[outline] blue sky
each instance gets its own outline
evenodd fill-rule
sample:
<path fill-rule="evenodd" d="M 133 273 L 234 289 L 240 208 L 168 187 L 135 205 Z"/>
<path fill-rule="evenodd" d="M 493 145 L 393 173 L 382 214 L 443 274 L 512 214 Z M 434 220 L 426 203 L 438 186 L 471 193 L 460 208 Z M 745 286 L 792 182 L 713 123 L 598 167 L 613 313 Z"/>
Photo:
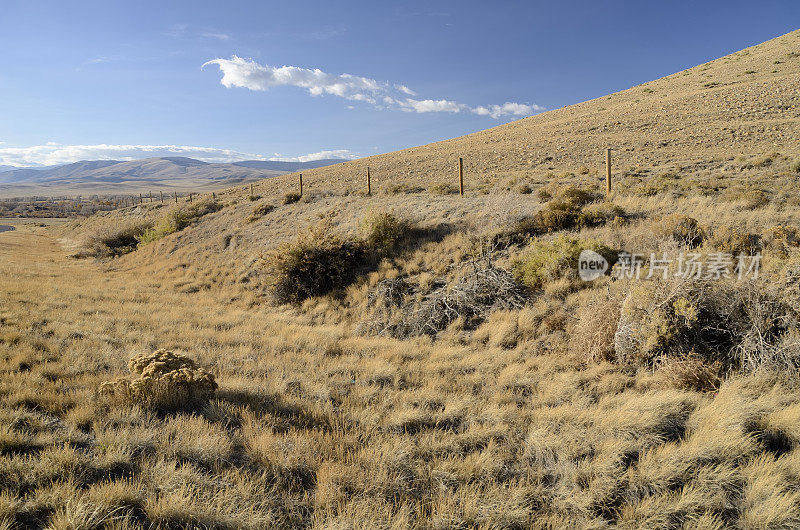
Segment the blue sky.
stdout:
<path fill-rule="evenodd" d="M 149 2 L 0 0 L 0 165 L 51 164 L 98 158 L 133 158 L 174 154 L 219 161 L 247 158 L 307 159 L 324 156 L 365 156 L 467 134 L 538 112 L 586 100 L 657 78 L 797 29 L 800 16 L 798 0 L 732 1 L 497 1 L 383 2 L 369 1 Z"/>

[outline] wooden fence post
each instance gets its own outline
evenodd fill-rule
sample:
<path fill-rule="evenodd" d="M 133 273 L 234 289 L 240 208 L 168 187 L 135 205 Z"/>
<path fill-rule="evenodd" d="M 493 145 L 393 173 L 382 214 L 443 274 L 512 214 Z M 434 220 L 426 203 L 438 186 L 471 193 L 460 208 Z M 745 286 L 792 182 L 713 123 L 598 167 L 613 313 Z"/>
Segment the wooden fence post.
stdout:
<path fill-rule="evenodd" d="M 371 195 L 371 179 L 370 170 L 369 166 L 367 166 L 367 195 Z"/>
<path fill-rule="evenodd" d="M 148 192 L 148 196 L 150 204 L 151 203 L 153 202 L 152 194 L 149 190 Z"/>
<path fill-rule="evenodd" d="M 142 204 L 143 200 L 142 194 L 140 192 L 140 204 Z"/>
<path fill-rule="evenodd" d="M 463 198 L 464 194 L 463 170 L 463 158 L 459 157 L 459 186 L 460 194 Z"/>
<path fill-rule="evenodd" d="M 299 179 L 300 197 L 302 197 L 303 193 L 303 177 L 301 172 L 299 175 Z"/>
<path fill-rule="evenodd" d="M 178 204 L 178 200 L 177 191 L 174 192 L 175 203 Z"/>
<path fill-rule="evenodd" d="M 163 198 L 163 191 L 158 192 L 160 193 L 160 201 L 162 205 L 164 201 Z"/>
<path fill-rule="evenodd" d="M 607 147 L 606 152 L 606 195 L 610 196 L 612 188 L 611 171 L 611 149 Z"/>
<path fill-rule="evenodd" d="M 253 185 L 254 184 L 250 183 L 250 196 L 253 196 Z"/>
<path fill-rule="evenodd" d="M 192 193 L 190 191 L 189 196 L 189 202 L 192 203 L 193 201 L 192 197 Z"/>

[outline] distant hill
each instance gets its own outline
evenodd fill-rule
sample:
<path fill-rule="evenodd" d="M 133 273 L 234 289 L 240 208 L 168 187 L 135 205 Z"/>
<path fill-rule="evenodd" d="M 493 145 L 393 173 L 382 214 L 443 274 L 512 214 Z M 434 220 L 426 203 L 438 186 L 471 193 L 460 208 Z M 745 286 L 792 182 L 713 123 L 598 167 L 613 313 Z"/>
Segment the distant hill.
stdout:
<path fill-rule="evenodd" d="M 70 164 L 40 168 L 17 168 L 0 171 L 0 197 L 36 195 L 49 196 L 83 194 L 135 194 L 156 191 L 172 192 L 207 191 L 272 177 L 290 172 L 321 167 L 342 162 L 342 159 L 328 159 L 308 162 L 261 161 L 253 160 L 230 163 L 209 163 L 186 157 L 162 157 L 125 161 L 107 160 L 81 161 Z"/>

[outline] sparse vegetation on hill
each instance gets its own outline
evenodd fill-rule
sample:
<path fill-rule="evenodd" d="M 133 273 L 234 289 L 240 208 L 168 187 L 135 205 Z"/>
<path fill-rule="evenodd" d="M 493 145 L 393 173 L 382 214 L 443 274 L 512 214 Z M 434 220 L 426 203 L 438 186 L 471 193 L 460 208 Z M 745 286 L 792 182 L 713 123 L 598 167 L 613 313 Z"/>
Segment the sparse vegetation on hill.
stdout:
<path fill-rule="evenodd" d="M 375 195 L 363 194 L 363 160 L 303 173 L 314 193 L 291 204 L 280 204 L 297 183 L 294 175 L 259 184 L 264 209 L 241 187 L 217 194 L 224 208 L 214 215 L 197 215 L 179 234 L 129 253 L 146 229 L 181 226 L 187 218 L 153 204 L 98 215 L 60 227 L 21 226 L 0 238 L 0 445 L 0 528 L 48 528 L 797 528 L 800 524 L 800 193 L 795 188 L 797 152 L 796 53 L 798 32 L 653 83 L 628 91 L 451 141 L 370 159 Z M 594 249 L 613 263 L 619 249 L 638 254 L 641 278 L 604 275 L 588 283 L 577 278 L 576 259 L 584 249 Z M 676 275 L 689 256 L 724 261 L 761 249 L 759 277 Z M 454 155 L 465 156 L 466 195 L 430 193 L 430 184 L 452 180 Z M 611 142 L 615 150 L 614 193 L 601 196 L 597 155 Z M 76 260 L 69 257 L 90 234 L 113 260 Z M 769 200 L 749 201 L 753 189 Z M 519 194 L 521 182 L 537 192 Z"/>

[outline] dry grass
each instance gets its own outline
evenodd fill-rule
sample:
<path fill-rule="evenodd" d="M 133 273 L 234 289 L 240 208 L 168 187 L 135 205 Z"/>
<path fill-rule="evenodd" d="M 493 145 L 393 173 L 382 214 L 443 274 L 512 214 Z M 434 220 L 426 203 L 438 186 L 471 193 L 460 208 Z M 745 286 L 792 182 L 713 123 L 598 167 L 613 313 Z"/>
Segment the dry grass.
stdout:
<path fill-rule="evenodd" d="M 460 139 L 369 161 L 377 193 L 369 198 L 354 192 L 363 160 L 303 173 L 308 192 L 293 204 L 280 204 L 295 176 L 258 183 L 256 193 L 275 208 L 248 223 L 255 206 L 241 187 L 217 194 L 224 208 L 124 256 L 101 260 L 68 259 L 85 236 L 131 223 L 157 223 L 165 213 L 156 205 L 142 205 L 58 227 L 21 226 L 0 239 L 0 441 L 0 528 L 569 528 L 794 528 L 800 526 L 800 396 L 796 318 L 784 308 L 798 306 L 800 197 L 792 187 L 796 120 L 789 119 L 797 60 L 785 57 L 799 33 L 700 68 L 631 90 L 661 117 L 643 121 L 628 92 L 554 112 L 554 122 L 540 116 Z M 633 313 L 645 334 L 631 362 L 617 362 L 617 305 L 646 284 L 608 279 L 578 285 L 570 261 L 582 240 L 643 253 L 739 246 L 740 237 L 721 238 L 724 228 L 763 236 L 765 289 L 732 282 L 708 290 L 653 294 L 650 285 L 638 303 L 622 303 L 619 314 Z M 417 225 L 414 239 L 384 252 L 329 293 L 313 292 L 293 306 L 272 306 L 263 294 L 269 284 L 261 259 L 333 210 L 327 235 L 348 242 L 364 235 L 362 219 L 368 210 L 390 212 Z M 193 358 L 220 385 L 215 394 L 179 410 L 156 410 L 133 401 L 103 399 L 101 383 L 127 374 L 127 359 L 163 349 Z M 493 247 L 496 234 L 544 208 L 535 197 L 515 190 L 522 183 L 571 201 L 610 222 L 553 226 L 560 233 Z M 432 300 L 450 302 L 452 292 L 481 310 L 457 312 L 434 332 L 404 339 L 357 333 L 382 300 L 389 321 Z M 588 132 L 605 119 L 628 159 L 613 200 L 626 214 L 625 223 L 613 222 L 614 207 L 585 203 L 580 196 L 597 188 L 594 156 L 610 139 Z M 452 150 L 475 144 L 475 159 L 465 158 L 467 173 L 482 171 L 481 195 L 468 185 L 468 196 L 429 194 L 426 187 L 452 173 Z M 731 126 L 741 142 L 685 117 L 703 95 L 730 98 L 724 109 L 739 109 L 747 119 Z M 769 89 L 755 83 L 746 98 L 735 75 L 780 51 L 783 62 Z M 755 208 L 746 196 L 720 202 L 725 190 L 746 185 L 767 193 L 770 201 Z M 476 257 L 491 258 L 494 284 L 507 288 L 500 297 L 474 274 Z M 521 261 L 533 288 L 522 297 L 510 269 Z M 716 321 L 731 338 L 723 351 L 707 339 Z M 679 211 L 671 230 L 654 230 L 654 223 Z M 395 241 L 391 222 L 378 231 L 381 241 Z M 761 134 L 743 134 L 760 123 L 771 123 Z M 699 149 L 693 136 L 708 140 L 708 149 Z M 564 259 L 546 260 L 561 246 Z M 713 239 L 700 245 L 698 228 Z M 382 173 L 403 176 L 380 183 Z"/>

